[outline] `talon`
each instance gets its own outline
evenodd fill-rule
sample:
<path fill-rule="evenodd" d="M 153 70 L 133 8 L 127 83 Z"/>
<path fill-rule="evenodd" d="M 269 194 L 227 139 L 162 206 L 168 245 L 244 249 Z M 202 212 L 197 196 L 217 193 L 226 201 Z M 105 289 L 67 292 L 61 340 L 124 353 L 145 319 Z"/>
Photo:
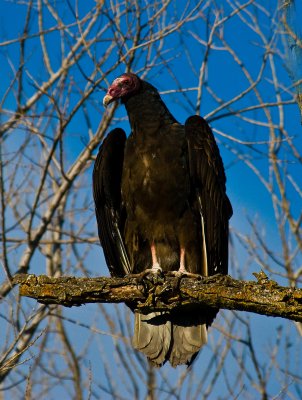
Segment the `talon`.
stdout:
<path fill-rule="evenodd" d="M 158 263 L 157 265 L 153 265 L 152 268 L 147 269 L 139 273 L 132 274 L 128 274 L 127 277 L 132 278 L 140 279 L 144 279 L 147 275 L 161 275 L 162 273 L 162 268 L 161 268 Z"/>
<path fill-rule="evenodd" d="M 170 271 L 166 274 L 169 276 L 180 278 L 190 278 L 194 279 L 201 280 L 203 276 L 199 274 L 192 273 L 185 271 L 184 272 L 179 270 L 177 271 Z"/>
<path fill-rule="evenodd" d="M 150 269 L 146 269 L 148 270 L 145 270 L 139 273 L 132 273 L 127 275 L 128 278 L 134 278 L 140 280 L 144 278 L 149 273 Z"/>
<path fill-rule="evenodd" d="M 130 278 L 135 278 L 141 281 L 143 281 L 145 277 L 146 278 L 153 283 L 156 283 L 158 280 L 158 278 L 163 276 L 163 272 L 156 254 L 156 251 L 154 243 L 152 243 L 151 248 L 152 263 L 152 267 L 141 272 L 140 273 L 130 274 L 126 275 Z M 149 279 L 148 275 L 149 275 L 151 279 Z"/>
<path fill-rule="evenodd" d="M 172 276 L 179 278 L 179 280 L 186 277 L 189 278 L 197 279 L 201 279 L 202 277 L 201 275 L 192 273 L 187 271 L 185 265 L 185 248 L 183 247 L 181 247 L 180 252 L 180 265 L 178 271 L 171 271 L 170 270 L 169 275 Z"/>
<path fill-rule="evenodd" d="M 143 292 L 146 296 L 148 293 L 149 289 L 145 278 L 148 274 L 147 270 L 145 271 L 140 272 L 142 273 L 132 273 L 127 275 L 128 278 L 133 278 L 137 280 L 136 285 L 137 285 L 137 289 L 141 284 L 143 287 Z"/>
<path fill-rule="evenodd" d="M 147 271 L 149 271 L 151 273 L 156 274 L 160 274 L 162 273 L 162 269 L 159 264 L 158 262 L 153 264 L 151 269 Z"/>
<path fill-rule="evenodd" d="M 148 273 L 149 276 L 147 278 L 152 281 L 153 284 L 155 284 L 159 283 L 164 280 L 164 277 L 162 269 L 159 265 L 158 263 L 154 264 L 153 264 L 152 268 L 148 270 L 147 269 Z"/>

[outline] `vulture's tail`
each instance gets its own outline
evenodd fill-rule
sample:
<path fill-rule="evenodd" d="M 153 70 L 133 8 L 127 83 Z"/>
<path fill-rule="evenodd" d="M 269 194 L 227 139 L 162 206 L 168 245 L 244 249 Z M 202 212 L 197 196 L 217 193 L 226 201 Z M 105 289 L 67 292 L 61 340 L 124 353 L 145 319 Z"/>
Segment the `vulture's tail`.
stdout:
<path fill-rule="evenodd" d="M 146 315 L 135 313 L 135 324 L 133 342 L 133 347 L 144 353 L 148 358 L 152 364 L 158 367 L 169 361 L 173 367 L 183 364 L 190 365 L 194 360 L 202 346 L 207 342 L 207 323 L 205 323 L 205 317 L 202 322 L 196 313 L 180 311 L 175 313 L 167 312 L 156 312 Z M 210 315 L 211 322 L 214 317 Z"/>

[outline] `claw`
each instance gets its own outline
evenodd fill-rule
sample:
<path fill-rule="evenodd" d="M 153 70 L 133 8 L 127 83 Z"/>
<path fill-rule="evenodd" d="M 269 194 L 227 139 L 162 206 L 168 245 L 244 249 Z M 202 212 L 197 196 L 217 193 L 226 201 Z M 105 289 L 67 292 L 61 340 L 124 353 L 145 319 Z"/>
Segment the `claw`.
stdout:
<path fill-rule="evenodd" d="M 185 270 L 186 271 L 177 270 L 179 271 L 169 271 L 167 274 L 167 276 L 170 276 L 180 278 L 190 278 L 200 280 L 202 279 L 202 275 L 193 273 L 191 273 Z"/>
<path fill-rule="evenodd" d="M 127 277 L 137 279 L 139 283 L 143 285 L 145 293 L 149 292 L 153 285 L 160 283 L 164 281 L 164 277 L 162 269 L 158 263 L 152 265 L 152 268 L 148 269 L 136 274 L 128 274 Z"/>
<path fill-rule="evenodd" d="M 174 289 L 177 290 L 179 289 L 181 281 L 184 278 L 191 278 L 199 280 L 203 279 L 202 278 L 202 276 L 198 274 L 191 273 L 186 271 L 179 270 L 177 271 L 171 271 L 167 273 L 167 276 L 171 276 L 176 278 L 176 279 L 173 285 Z"/>
<path fill-rule="evenodd" d="M 152 268 L 147 269 L 139 273 L 129 274 L 128 273 L 127 277 L 140 279 L 144 279 L 147 275 L 162 275 L 162 269 L 158 263 L 152 266 Z"/>
<path fill-rule="evenodd" d="M 159 264 L 158 262 L 157 262 L 153 264 L 151 269 L 147 270 L 148 271 L 153 274 L 158 274 L 156 275 L 160 274 L 158 275 L 162 274 L 162 269 Z"/>
<path fill-rule="evenodd" d="M 200 279 L 202 278 L 202 276 L 198 274 L 194 274 L 187 271 L 185 265 L 185 248 L 183 247 L 181 247 L 180 252 L 180 266 L 178 271 L 171 271 L 167 274 L 169 274 L 169 276 L 173 276 L 178 278 L 181 279 L 187 277 L 187 278 Z"/>
<path fill-rule="evenodd" d="M 151 269 L 147 269 L 137 274 L 131 274 L 127 275 L 131 278 L 131 277 L 141 279 L 145 278 L 147 275 L 151 274 L 152 276 L 157 275 L 162 275 L 162 269 L 160 266 L 158 258 L 157 259 L 156 248 L 154 243 L 153 241 L 150 247 L 152 260 L 152 265 Z"/>

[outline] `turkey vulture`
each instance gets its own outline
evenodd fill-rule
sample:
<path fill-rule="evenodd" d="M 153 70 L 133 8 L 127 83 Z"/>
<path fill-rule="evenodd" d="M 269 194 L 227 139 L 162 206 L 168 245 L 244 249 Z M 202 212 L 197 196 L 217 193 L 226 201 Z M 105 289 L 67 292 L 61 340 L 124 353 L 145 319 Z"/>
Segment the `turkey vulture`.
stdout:
<path fill-rule="evenodd" d="M 99 237 L 111 276 L 122 277 L 130 273 L 139 273 L 150 268 L 154 273 L 176 271 L 181 274 L 192 273 L 206 276 L 218 273 L 228 274 L 228 221 L 232 214 L 232 208 L 225 189 L 226 179 L 222 160 L 212 132 L 206 121 L 198 115 L 189 117 L 183 126 L 177 122 L 165 105 L 155 87 L 131 73 L 125 73 L 113 81 L 102 102 L 105 106 L 119 99 L 125 105 L 132 131 L 127 139 L 124 130 L 118 128 L 111 131 L 103 142 L 96 159 L 93 174 L 93 188 Z M 144 353 L 153 365 L 160 366 L 168 360 L 173 367 L 182 364 L 190 365 L 207 339 L 207 328 L 212 322 L 218 310 L 207 308 L 201 310 L 192 305 L 172 312 L 156 312 L 146 315 L 135 313 L 134 347 Z"/>

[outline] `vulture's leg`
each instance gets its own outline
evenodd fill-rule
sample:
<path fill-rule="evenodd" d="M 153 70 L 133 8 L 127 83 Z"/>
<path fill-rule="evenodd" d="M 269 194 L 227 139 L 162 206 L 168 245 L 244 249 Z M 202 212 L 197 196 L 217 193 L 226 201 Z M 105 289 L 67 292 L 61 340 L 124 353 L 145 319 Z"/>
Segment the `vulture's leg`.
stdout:
<path fill-rule="evenodd" d="M 186 269 L 185 262 L 185 252 L 186 252 L 184 247 L 181 247 L 180 250 L 180 260 L 179 267 L 178 271 L 171 271 L 170 270 L 169 275 L 174 276 L 180 278 L 186 277 L 190 278 L 201 279 L 201 275 L 188 272 Z"/>
<path fill-rule="evenodd" d="M 151 247 L 152 265 L 152 267 L 150 271 L 151 272 L 156 274 L 162 272 L 162 270 L 159 263 L 156 252 L 156 250 L 154 242 L 152 242 Z"/>
<path fill-rule="evenodd" d="M 185 248 L 183 247 L 181 247 L 180 252 L 180 266 L 178 272 L 181 274 L 187 273 L 185 266 Z"/>
<path fill-rule="evenodd" d="M 155 275 L 159 275 L 162 273 L 162 269 L 160 266 L 158 258 L 157 259 L 156 248 L 154 243 L 153 241 L 150 247 L 151 251 L 152 263 L 152 267 L 141 272 L 136 274 L 129 274 L 128 276 L 130 277 L 142 279 L 148 275 L 151 274 Z"/>

